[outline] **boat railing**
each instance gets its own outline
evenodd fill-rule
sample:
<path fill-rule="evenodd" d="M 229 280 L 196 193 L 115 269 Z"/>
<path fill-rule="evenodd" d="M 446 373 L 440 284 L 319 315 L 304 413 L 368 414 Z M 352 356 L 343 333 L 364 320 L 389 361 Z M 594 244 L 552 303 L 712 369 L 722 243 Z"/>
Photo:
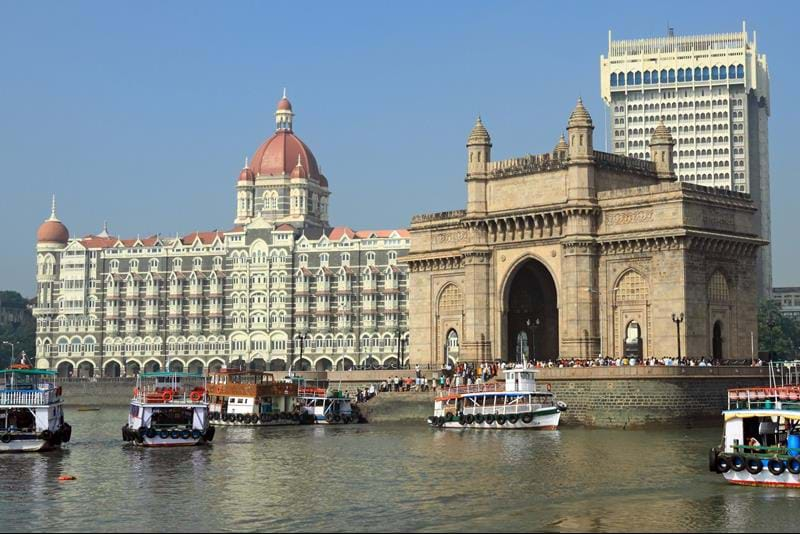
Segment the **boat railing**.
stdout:
<path fill-rule="evenodd" d="M 496 392 L 500 392 L 505 391 L 505 383 L 492 382 L 494 383 L 482 384 L 472 384 L 441 389 L 437 394 L 438 397 L 454 396 L 473 393 Z"/>
<path fill-rule="evenodd" d="M 142 403 L 153 404 L 201 404 L 206 403 L 208 399 L 205 388 L 198 386 L 191 388 L 184 387 L 180 388 L 147 386 L 134 388 L 134 394 L 133 399 Z"/>
<path fill-rule="evenodd" d="M 499 415 L 520 415 L 532 412 L 544 408 L 550 408 L 552 404 L 530 403 L 524 404 L 517 404 L 490 406 L 468 406 L 463 408 L 464 415 L 474 415 L 481 414 L 486 415 L 490 414 Z"/>
<path fill-rule="evenodd" d="M 16 390 L 12 389 L 6 390 L 0 390 L 0 405 L 31 405 L 40 406 L 52 404 L 57 401 L 59 397 L 58 390 L 54 388 L 46 390 L 36 389 Z"/>
<path fill-rule="evenodd" d="M 777 403 L 781 402 L 781 409 L 792 410 L 800 410 L 800 386 L 781 386 L 777 387 L 757 387 L 732 389 L 728 390 L 728 410 L 754 409 L 756 408 L 769 409 L 773 409 L 777 407 Z"/>
<path fill-rule="evenodd" d="M 298 390 L 298 396 L 304 397 L 323 398 L 327 398 L 327 390 L 323 388 L 304 387 L 300 387 Z"/>
<path fill-rule="evenodd" d="M 800 450 L 786 446 L 761 446 L 739 445 L 733 445 L 733 452 L 735 453 L 751 455 L 765 460 L 775 458 L 786 460 L 797 457 L 800 453 Z"/>

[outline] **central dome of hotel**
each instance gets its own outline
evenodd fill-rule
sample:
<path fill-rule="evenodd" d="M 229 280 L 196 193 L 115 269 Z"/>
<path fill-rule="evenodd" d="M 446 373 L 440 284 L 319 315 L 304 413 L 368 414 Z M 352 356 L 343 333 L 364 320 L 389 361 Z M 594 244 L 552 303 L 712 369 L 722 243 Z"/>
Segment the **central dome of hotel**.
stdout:
<path fill-rule="evenodd" d="M 301 166 L 305 172 L 301 173 L 294 172 L 295 175 L 305 175 L 308 179 L 326 187 L 328 186 L 327 180 L 320 172 L 314 155 L 305 143 L 293 133 L 292 128 L 293 113 L 291 104 L 285 95 L 277 104 L 276 117 L 276 132 L 260 146 L 253 155 L 249 169 L 257 176 L 291 176 L 296 167 Z"/>

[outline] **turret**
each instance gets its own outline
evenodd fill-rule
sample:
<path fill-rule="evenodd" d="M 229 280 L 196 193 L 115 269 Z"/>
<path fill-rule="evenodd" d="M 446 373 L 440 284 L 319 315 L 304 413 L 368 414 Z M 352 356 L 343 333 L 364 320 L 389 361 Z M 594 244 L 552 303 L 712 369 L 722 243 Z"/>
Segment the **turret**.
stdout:
<path fill-rule="evenodd" d="M 561 160 L 561 161 L 566 160 L 569 156 L 569 147 L 562 132 L 559 141 L 554 149 L 553 154 L 554 159 Z"/>
<path fill-rule="evenodd" d="M 52 199 L 51 213 L 50 217 L 41 224 L 37 231 L 37 249 L 41 250 L 46 249 L 61 249 L 68 243 L 69 237 L 69 232 L 65 225 L 56 217 L 56 205 L 55 194 Z"/>
<path fill-rule="evenodd" d="M 237 215 L 235 220 L 235 224 L 248 224 L 252 219 L 254 210 L 255 180 L 255 176 L 253 172 L 249 167 L 247 159 L 245 159 L 245 165 L 241 172 L 237 181 Z"/>
<path fill-rule="evenodd" d="M 656 128 L 650 141 L 651 159 L 655 164 L 658 178 L 665 181 L 676 181 L 676 176 L 673 169 L 673 149 L 675 142 L 668 127 L 661 122 Z"/>
<path fill-rule="evenodd" d="M 467 144 L 468 158 L 468 166 L 466 179 L 467 183 L 467 210 L 469 214 L 485 214 L 487 207 L 486 193 L 487 169 L 491 154 L 491 139 L 479 116 L 469 136 Z"/>
<path fill-rule="evenodd" d="M 567 128 L 569 139 L 569 144 L 568 151 L 570 161 L 579 163 L 592 161 L 593 157 L 593 143 L 592 138 L 594 129 L 591 117 L 582 102 L 582 98 L 579 98 L 576 106 L 570 116 Z"/>
<path fill-rule="evenodd" d="M 292 130 L 293 113 L 291 104 L 286 95 L 286 90 L 284 90 L 282 99 L 278 102 L 277 109 L 275 113 L 276 123 L 276 131 L 286 131 L 291 132 Z"/>
<path fill-rule="evenodd" d="M 488 131 L 484 126 L 479 116 L 469 136 L 467 144 L 468 156 L 468 176 L 476 174 L 485 174 L 488 162 L 490 161 L 492 143 Z"/>

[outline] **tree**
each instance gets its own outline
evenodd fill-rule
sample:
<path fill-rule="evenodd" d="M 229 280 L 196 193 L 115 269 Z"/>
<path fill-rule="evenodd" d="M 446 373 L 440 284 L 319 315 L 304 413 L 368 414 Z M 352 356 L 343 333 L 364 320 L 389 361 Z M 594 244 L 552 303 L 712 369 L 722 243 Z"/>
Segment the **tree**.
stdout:
<path fill-rule="evenodd" d="M 13 354 L 16 358 L 21 351 L 25 352 L 33 364 L 35 359 L 35 347 L 36 321 L 29 312 L 25 311 L 21 322 L 9 322 L 0 324 L 0 341 L 7 341 L 14 344 Z M 0 302 L 5 309 L 16 309 L 27 310 L 27 301 L 16 291 L 0 291 Z M 11 362 L 12 350 L 11 346 L 0 342 L 0 369 L 8 367 Z"/>
<path fill-rule="evenodd" d="M 800 347 L 800 325 L 796 320 L 781 313 L 779 305 L 774 300 L 766 300 L 761 302 L 758 313 L 759 351 L 768 353 L 772 356 L 794 356 L 796 348 Z"/>

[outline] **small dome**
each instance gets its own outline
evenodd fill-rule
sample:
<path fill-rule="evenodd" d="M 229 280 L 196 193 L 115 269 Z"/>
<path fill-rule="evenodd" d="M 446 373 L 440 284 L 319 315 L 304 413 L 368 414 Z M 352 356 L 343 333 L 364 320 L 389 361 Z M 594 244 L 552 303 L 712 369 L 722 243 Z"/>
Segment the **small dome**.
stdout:
<path fill-rule="evenodd" d="M 292 107 L 290 102 L 287 97 L 283 96 L 277 105 L 277 110 L 282 111 L 292 111 Z"/>
<path fill-rule="evenodd" d="M 568 150 L 568 145 L 565 140 L 563 133 L 562 133 L 558 142 L 555 148 L 556 151 L 567 150 Z"/>
<path fill-rule="evenodd" d="M 69 239 L 69 233 L 66 227 L 56 216 L 56 203 L 54 194 L 52 201 L 51 216 L 37 229 L 37 243 L 51 243 L 66 244 Z"/>
<path fill-rule="evenodd" d="M 582 98 L 579 98 L 577 103 L 569 118 L 568 127 L 593 127 L 591 116 L 583 105 Z"/>
<path fill-rule="evenodd" d="M 238 179 L 239 182 L 251 182 L 255 180 L 255 176 L 253 172 L 249 167 L 244 167 L 241 172 Z"/>
<path fill-rule="evenodd" d="M 675 142 L 672 136 L 669 128 L 664 125 L 663 120 L 655 129 L 651 139 L 651 145 L 656 144 L 671 144 Z"/>
<path fill-rule="evenodd" d="M 490 145 L 491 141 L 489 133 L 483 124 L 479 115 L 477 120 L 469 136 L 467 145 Z"/>
<path fill-rule="evenodd" d="M 307 174 L 301 160 L 301 157 L 298 153 L 298 158 L 296 166 L 292 170 L 291 175 L 290 173 L 291 178 L 307 178 Z"/>

